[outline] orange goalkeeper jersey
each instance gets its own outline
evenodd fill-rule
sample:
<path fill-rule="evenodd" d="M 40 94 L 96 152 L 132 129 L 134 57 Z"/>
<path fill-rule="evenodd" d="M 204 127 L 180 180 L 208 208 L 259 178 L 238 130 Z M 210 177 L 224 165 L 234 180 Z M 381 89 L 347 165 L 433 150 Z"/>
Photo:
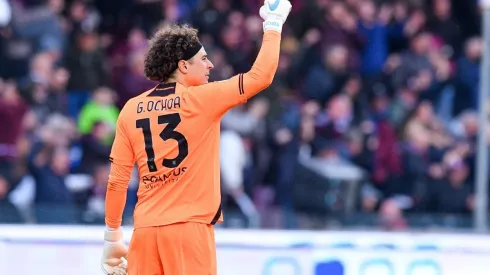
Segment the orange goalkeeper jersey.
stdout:
<path fill-rule="evenodd" d="M 220 138 L 220 120 L 227 111 L 235 106 L 245 102 L 250 98 L 270 85 L 278 65 L 280 45 L 280 33 L 269 31 L 264 34 L 262 46 L 254 65 L 249 72 L 235 76 L 227 80 L 209 83 L 201 86 L 186 87 L 177 83 L 161 84 L 149 91 L 129 100 L 121 111 L 117 124 L 116 134 L 110 157 L 112 163 L 106 198 L 106 225 L 115 229 L 121 225 L 122 214 L 126 201 L 126 194 L 132 168 L 137 164 L 140 177 L 137 203 L 134 214 L 134 228 L 165 225 L 180 222 L 196 222 L 213 224 L 223 220 L 221 208 L 219 150 Z"/>

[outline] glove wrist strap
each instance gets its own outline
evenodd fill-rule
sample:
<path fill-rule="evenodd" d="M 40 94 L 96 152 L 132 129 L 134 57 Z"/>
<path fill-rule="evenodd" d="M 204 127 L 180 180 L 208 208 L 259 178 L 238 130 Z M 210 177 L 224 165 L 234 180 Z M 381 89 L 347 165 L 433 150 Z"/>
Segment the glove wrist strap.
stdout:
<path fill-rule="evenodd" d="M 268 20 L 264 21 L 263 26 L 264 31 L 271 30 L 277 31 L 278 32 L 282 32 L 282 30 L 283 22 L 280 20 L 266 19 Z"/>
<path fill-rule="evenodd" d="M 111 229 L 107 228 L 104 233 L 104 240 L 110 242 L 116 242 L 122 239 L 122 231 L 119 227 L 119 229 Z"/>

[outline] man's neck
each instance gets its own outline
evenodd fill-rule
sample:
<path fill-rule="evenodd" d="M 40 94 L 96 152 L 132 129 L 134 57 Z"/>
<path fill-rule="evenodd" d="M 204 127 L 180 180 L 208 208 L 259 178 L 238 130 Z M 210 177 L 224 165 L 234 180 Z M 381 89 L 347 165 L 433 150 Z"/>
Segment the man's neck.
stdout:
<path fill-rule="evenodd" d="M 191 85 L 188 85 L 186 81 L 184 81 L 181 79 L 177 77 L 175 78 L 170 78 L 164 83 L 177 83 L 185 87 L 189 87 Z"/>

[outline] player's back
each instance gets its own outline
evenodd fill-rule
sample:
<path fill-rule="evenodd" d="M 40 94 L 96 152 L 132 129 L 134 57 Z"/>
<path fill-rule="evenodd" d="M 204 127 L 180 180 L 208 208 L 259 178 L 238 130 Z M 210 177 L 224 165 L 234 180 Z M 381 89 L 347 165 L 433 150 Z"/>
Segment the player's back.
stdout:
<path fill-rule="evenodd" d="M 220 120 L 227 111 L 236 106 L 243 103 L 270 85 L 278 64 L 281 33 L 271 31 L 264 34 L 263 44 L 256 61 L 249 72 L 236 75 L 229 79 L 196 86 L 185 87 L 177 83 L 163 84 L 128 101 L 119 115 L 114 143 L 111 152 L 112 163 L 107 195 L 109 203 L 106 212 L 106 224 L 115 226 L 120 223 L 121 201 L 118 196 L 125 188 L 130 167 L 137 163 L 140 177 L 140 184 L 138 192 L 138 201 L 134 215 L 135 228 L 191 221 L 211 224 L 217 221 L 222 221 L 221 208 L 219 150 L 220 128 Z"/>
<path fill-rule="evenodd" d="M 125 106 L 121 112 L 120 118 L 124 132 L 131 147 L 137 164 L 140 178 L 138 194 L 138 202 L 134 212 L 135 228 L 151 226 L 156 226 L 189 221 L 205 223 L 214 223 L 221 218 L 220 193 L 219 148 L 220 128 L 219 119 L 213 119 L 203 111 L 203 107 L 198 98 L 185 87 L 175 83 L 161 85 L 130 100 Z"/>

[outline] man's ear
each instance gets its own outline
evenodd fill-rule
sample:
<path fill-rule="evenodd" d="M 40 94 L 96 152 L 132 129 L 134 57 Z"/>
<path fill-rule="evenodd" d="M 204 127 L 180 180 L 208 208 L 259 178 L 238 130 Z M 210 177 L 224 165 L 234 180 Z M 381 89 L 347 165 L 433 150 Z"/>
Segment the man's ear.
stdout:
<path fill-rule="evenodd" d="M 178 63 L 178 68 L 181 73 L 186 74 L 188 70 L 188 66 L 184 60 L 180 60 Z"/>

